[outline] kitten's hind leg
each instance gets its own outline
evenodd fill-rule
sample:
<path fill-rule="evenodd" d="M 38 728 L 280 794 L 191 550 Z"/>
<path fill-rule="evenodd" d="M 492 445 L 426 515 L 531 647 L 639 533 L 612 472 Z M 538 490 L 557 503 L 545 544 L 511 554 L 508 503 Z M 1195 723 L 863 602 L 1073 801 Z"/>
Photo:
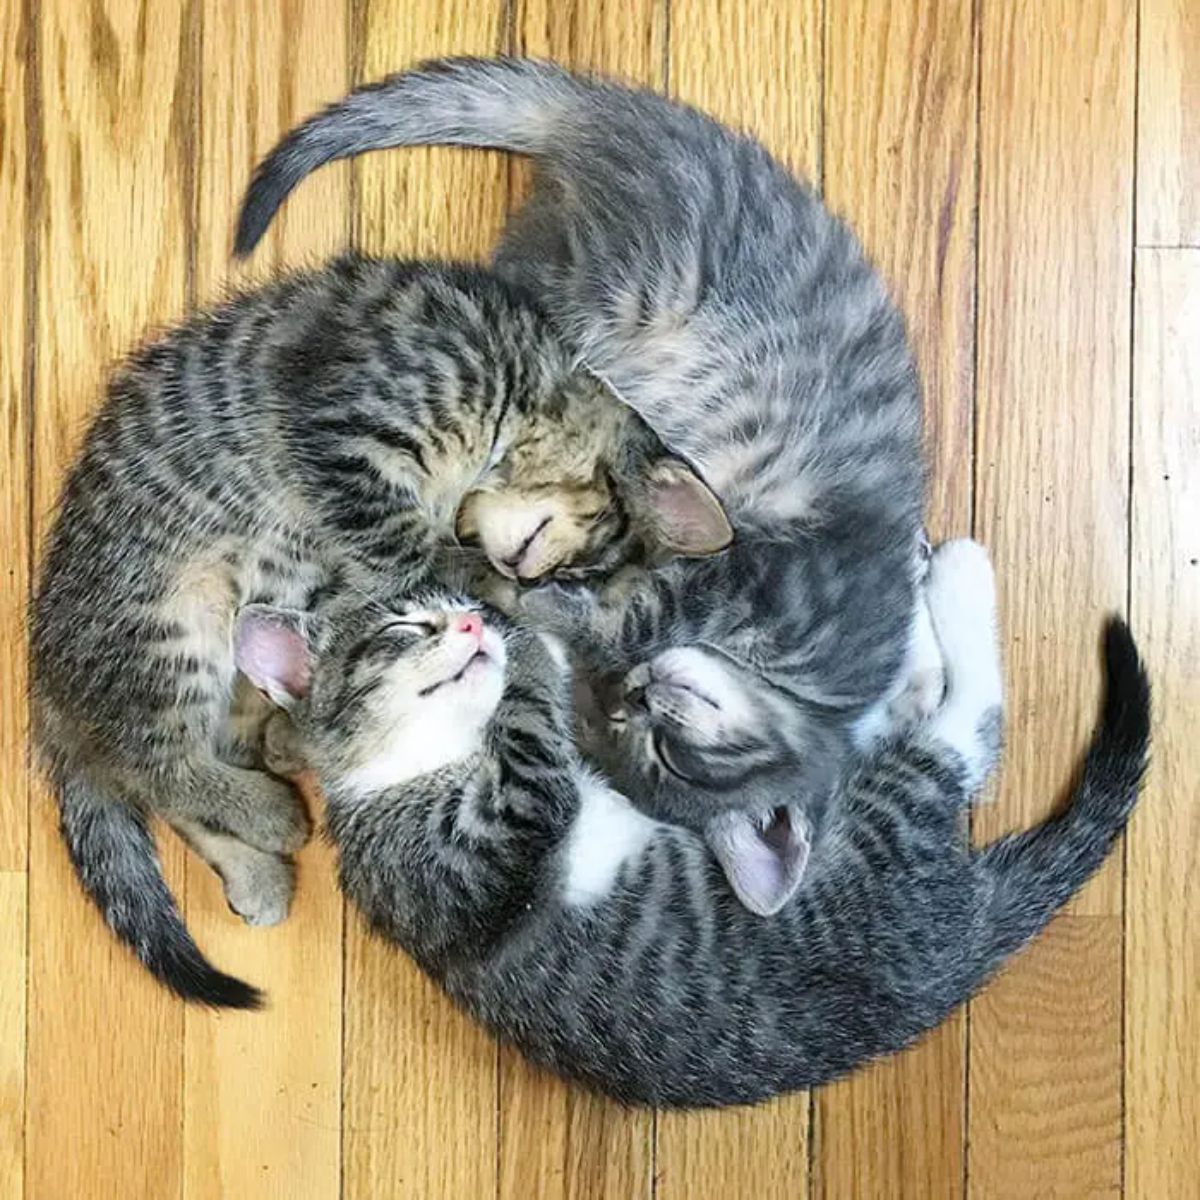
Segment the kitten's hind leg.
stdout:
<path fill-rule="evenodd" d="M 260 770 L 248 770 L 209 758 L 189 764 L 183 786 L 164 787 L 155 798 L 155 808 L 173 823 L 178 819 L 198 823 L 205 828 L 221 832 L 269 854 L 290 854 L 302 847 L 310 834 L 310 822 L 303 804 L 292 786 Z"/>
<path fill-rule="evenodd" d="M 995 580 L 985 548 L 968 538 L 944 543 L 933 553 L 925 589 L 932 625 L 942 654 L 946 676 L 946 695 L 942 705 L 929 721 L 930 733 L 958 753 L 965 767 L 967 792 L 977 791 L 999 757 L 1003 699 L 1002 673 L 998 646 Z"/>
<path fill-rule="evenodd" d="M 227 834 L 214 832 L 197 822 L 174 818 L 169 823 L 191 847 L 221 878 L 228 906 L 249 925 L 270 926 L 281 923 L 287 916 L 294 887 L 294 867 L 288 859 L 256 849 Z"/>

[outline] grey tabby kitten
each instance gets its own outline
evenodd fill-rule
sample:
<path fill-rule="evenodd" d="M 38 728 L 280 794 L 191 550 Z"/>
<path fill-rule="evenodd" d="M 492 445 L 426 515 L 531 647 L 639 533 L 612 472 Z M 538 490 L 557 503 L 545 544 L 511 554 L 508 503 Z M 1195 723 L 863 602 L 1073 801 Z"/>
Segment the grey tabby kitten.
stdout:
<path fill-rule="evenodd" d="M 914 603 L 923 488 L 919 394 L 901 318 L 850 231 L 756 142 L 660 95 L 578 77 L 548 63 L 450 58 L 360 89 L 294 130 L 261 164 L 244 201 L 235 248 L 248 254 L 290 190 L 322 163 L 382 147 L 447 143 L 498 148 L 532 155 L 538 171 L 533 196 L 510 224 L 495 255 L 497 270 L 530 286 L 592 368 L 698 471 L 721 499 L 738 537 L 725 555 L 616 580 L 595 603 L 584 594 L 538 589 L 520 608 L 589 650 L 588 669 L 610 678 L 608 709 L 619 717 L 602 760 L 622 788 L 655 815 L 704 828 L 743 900 L 757 912 L 774 912 L 797 884 L 820 819 L 820 801 L 845 763 L 857 723 L 898 689 L 917 614 Z M 749 837 L 774 853 L 780 870 L 747 879 L 740 870 L 740 849 Z M 780 808 L 782 797 L 808 797 L 807 805 Z"/>
<path fill-rule="evenodd" d="M 32 613 L 31 670 L 36 739 L 61 804 L 63 833 L 81 881 L 114 930 L 157 977 L 183 996 L 213 1004 L 252 1006 L 258 994 L 210 967 L 188 935 L 158 869 L 146 817 L 158 813 L 222 876 L 231 906 L 251 923 L 273 923 L 285 915 L 293 881 L 289 856 L 308 836 L 308 818 L 290 786 L 256 767 L 255 706 L 236 684 L 233 614 L 248 601 L 310 608 L 324 592 L 388 585 L 401 590 L 427 583 L 440 550 L 452 543 L 465 496 L 473 493 L 486 552 L 499 570 L 566 568 L 620 560 L 645 546 L 686 551 L 688 499 L 709 494 L 641 422 L 573 361 L 551 329 L 512 286 L 478 269 L 346 257 L 199 314 L 135 353 L 116 376 L 67 481 L 45 555 Z"/>
<path fill-rule="evenodd" d="M 702 839 L 642 815 L 583 766 L 572 748 L 566 660 L 551 640 L 441 597 L 388 612 L 362 605 L 323 620 L 251 607 L 240 616 L 241 642 L 277 674 L 256 676 L 265 688 L 302 675 L 309 683 L 289 690 L 295 734 L 327 797 L 327 824 L 339 851 L 342 884 L 376 931 L 402 946 L 457 1002 L 535 1061 L 625 1101 L 670 1106 L 739 1104 L 824 1082 L 877 1055 L 896 1051 L 939 1022 L 1036 933 L 1101 864 L 1136 803 L 1149 740 L 1149 690 L 1128 628 L 1114 619 L 1106 633 L 1107 691 L 1102 720 L 1068 808 L 1041 825 L 977 850 L 966 844 L 959 818 L 997 758 L 1002 700 L 991 567 L 977 544 L 957 541 L 936 552 L 925 588 L 948 681 L 945 699 L 927 718 L 882 740 L 841 785 L 820 854 L 787 907 L 765 922 L 735 902 Z M 276 723 L 270 741 L 294 759 L 297 750 Z"/>

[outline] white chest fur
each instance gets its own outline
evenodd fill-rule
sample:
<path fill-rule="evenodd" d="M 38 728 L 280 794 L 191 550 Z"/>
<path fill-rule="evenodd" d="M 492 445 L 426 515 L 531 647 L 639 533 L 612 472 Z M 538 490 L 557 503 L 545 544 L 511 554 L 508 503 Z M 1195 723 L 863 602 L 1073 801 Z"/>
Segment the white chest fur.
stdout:
<path fill-rule="evenodd" d="M 624 864 L 638 857 L 646 849 L 659 824 L 639 812 L 622 796 L 599 779 L 587 775 L 580 784 L 581 800 L 580 810 L 565 846 L 564 881 L 564 900 L 569 905 L 587 905 L 600 901 L 609 894 Z"/>

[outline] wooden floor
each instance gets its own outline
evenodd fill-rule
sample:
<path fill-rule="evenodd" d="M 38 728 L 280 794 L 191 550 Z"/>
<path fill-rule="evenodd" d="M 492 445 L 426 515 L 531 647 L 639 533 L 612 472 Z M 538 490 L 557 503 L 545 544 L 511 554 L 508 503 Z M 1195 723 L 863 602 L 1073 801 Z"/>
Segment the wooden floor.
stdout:
<path fill-rule="evenodd" d="M 5 555 L 0 580 L 0 1197 L 82 1198 L 343 1197 L 886 1197 L 1200 1197 L 1200 4 L 1190 0 L 754 0 L 89 0 L 0 0 L 3 77 L 0 192 L 0 517 Z M 911 1052 L 836 1086 L 749 1112 L 686 1117 L 622 1111 L 538 1075 L 459 1018 L 407 963 L 370 940 L 339 901 L 325 848 L 304 851 L 299 901 L 285 928 L 255 932 L 235 922 L 207 870 L 167 844 L 167 869 L 199 941 L 218 963 L 270 989 L 269 1013 L 215 1016 L 176 1004 L 108 936 L 71 877 L 48 795 L 28 774 L 22 620 L 36 543 L 108 364 L 148 327 L 220 294 L 230 279 L 230 220 L 251 166 L 286 126 L 351 85 L 431 54 L 506 49 L 612 70 L 685 98 L 757 133 L 856 225 L 908 312 L 922 363 L 935 474 L 930 524 L 937 535 L 974 531 L 994 552 L 1001 585 L 1010 704 L 1007 760 L 996 803 L 974 816 L 981 839 L 1045 814 L 1070 780 L 1099 695 L 1097 636 L 1106 611 L 1128 611 L 1154 670 L 1157 738 L 1152 779 L 1124 849 L 1046 935 L 978 1000 Z M 500 158 L 438 150 L 385 155 L 319 175 L 300 190 L 249 274 L 320 256 L 351 239 L 374 251 L 483 256 L 524 182 L 524 169 Z"/>

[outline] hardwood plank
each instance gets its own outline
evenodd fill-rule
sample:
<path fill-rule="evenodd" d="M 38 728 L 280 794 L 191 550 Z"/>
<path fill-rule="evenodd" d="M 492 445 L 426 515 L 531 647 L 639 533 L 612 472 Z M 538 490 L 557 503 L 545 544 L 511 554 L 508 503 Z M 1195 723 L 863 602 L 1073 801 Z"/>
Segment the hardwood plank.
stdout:
<path fill-rule="evenodd" d="M 507 172 L 504 157 L 494 153 L 443 148 L 416 148 L 369 156 L 356 165 L 359 172 L 358 242 L 366 252 L 459 259 L 483 259 L 494 244 L 504 220 Z M 506 47 L 506 0 L 429 0 L 417 5 L 405 0 L 375 0 L 365 8 L 360 79 L 368 82 L 429 57 L 447 54 L 493 55 Z"/>
<path fill-rule="evenodd" d="M 1155 739 L 1146 793 L 1127 840 L 1126 1043 L 1126 1195 L 1139 1200 L 1171 1200 L 1196 1194 L 1196 1152 L 1200 1142 L 1200 951 L 1195 931 L 1200 920 L 1200 808 L 1195 801 L 1200 757 L 1195 735 L 1200 719 L 1200 398 L 1200 251 L 1139 251 L 1136 280 L 1131 617 L 1155 685 Z"/>
<path fill-rule="evenodd" d="M 1028 824 L 1049 811 L 1092 727 L 1098 685 L 1094 651 L 1104 613 L 1123 607 L 1125 592 L 1129 406 L 1133 21 L 1127 5 L 1109 0 L 1079 10 L 1070 0 L 1020 0 L 1012 5 L 986 6 L 982 35 L 977 526 L 995 557 L 1007 637 L 1008 753 L 1000 804 L 977 811 L 975 829 L 986 841 L 1015 824 Z M 1120 871 L 1111 865 L 1074 910 L 1106 914 L 1120 912 Z M 1069 17 L 1079 36 L 1065 41 L 1058 33 Z"/>
<path fill-rule="evenodd" d="M 0 278 L 9 281 L 9 296 L 0 315 L 0 462 L 6 465 L 0 475 L 0 532 L 6 552 L 4 570 L 0 575 L 0 781 L 0 871 L 26 869 L 29 784 L 27 766 L 26 660 L 24 618 L 29 585 L 29 413 L 27 391 L 27 164 L 25 95 L 29 32 L 24 27 L 22 0 L 1 0 L 0 5 L 0 40 L 5 84 L 0 99 Z"/>
<path fill-rule="evenodd" d="M 668 78 L 670 94 L 701 107 L 731 125 L 749 130 L 792 168 L 815 180 L 820 174 L 821 0 L 806 0 L 788 5 L 743 5 L 730 0 L 672 0 L 669 29 Z M 662 1200 L 709 1196 L 802 1197 L 808 1195 L 809 1096 L 802 1092 L 761 1108 L 723 1115 L 663 1113 L 658 1120 L 656 1146 L 657 1196 Z"/>
<path fill-rule="evenodd" d="M 838 1200 L 842 1197 L 918 1196 L 924 1198 L 962 1196 L 964 1183 L 965 1131 L 966 1017 L 961 1010 L 904 1054 L 870 1065 L 852 1076 L 816 1091 L 812 1134 L 812 1195 Z"/>
<path fill-rule="evenodd" d="M 178 316 L 185 302 L 186 244 L 184 189 L 189 82 L 186 77 L 181 6 L 123 0 L 94 3 L 83 21 L 76 0 L 40 0 L 39 55 L 44 179 L 39 241 L 33 504 L 42 529 L 88 413 L 100 402 L 107 366 L 153 323 Z M 29 896 L 30 959 L 26 1185 L 29 1196 L 174 1196 L 180 1191 L 182 1010 L 111 936 L 81 892 L 60 842 L 53 802 L 39 787 L 31 824 Z M 164 845 L 168 879 L 178 895 L 182 876 L 177 845 Z"/>
<path fill-rule="evenodd" d="M 343 1195 L 349 1200 L 393 1197 L 484 1197 L 496 1194 L 497 1051 L 494 1042 L 460 1012 L 407 958 L 369 934 L 353 912 L 347 923 L 343 1114 Z"/>
<path fill-rule="evenodd" d="M 15 1197 L 23 1195 L 25 1147 L 26 1024 L 27 933 L 27 877 L 24 871 L 0 871 L 0 1195 Z"/>
<path fill-rule="evenodd" d="M 616 1200 L 650 1195 L 653 1175 L 653 1113 L 628 1109 L 587 1094 L 525 1064 L 514 1050 L 501 1051 L 500 1156 L 500 1194 L 505 1197 L 612 1197 Z M 667 9 L 663 0 L 598 0 L 586 6 L 561 5 L 550 0 L 518 0 L 513 13 L 514 52 L 537 57 L 548 57 L 578 69 L 597 70 L 652 87 L 662 88 Z M 519 204 L 530 182 L 530 163 L 514 158 L 510 163 L 511 208 Z"/>
<path fill-rule="evenodd" d="M 1121 1044 L 1109 1031 L 1121 1029 L 1121 919 L 1116 916 L 1066 916 L 1061 917 L 973 1003 L 971 1014 L 971 1089 L 968 1193 L 973 1197 L 1044 1196 L 1090 1198 L 1121 1193 L 1121 1090 L 1112 1081 L 1121 1075 Z M 1063 979 L 1084 981 L 1081 987 L 1064 987 Z"/>
<path fill-rule="evenodd" d="M 497 1188 L 497 1050 L 494 1042 L 456 1010 L 410 961 L 368 933 L 356 913 L 347 917 L 343 1113 L 343 1181 L 345 1198 L 487 1196 Z M 376 155 L 360 163 L 358 227 L 362 248 L 375 253 L 485 257 L 503 222 L 506 199 L 506 169 L 500 156 L 433 148 Z M 431 55 L 451 53 L 495 54 L 504 44 L 504 6 L 500 1 L 440 0 L 415 6 L 402 0 L 376 0 L 366 11 L 361 36 L 361 79 L 372 79 Z"/>
<path fill-rule="evenodd" d="M 665 84 L 663 52 L 667 30 L 667 0 L 633 0 L 624 4 L 616 0 L 593 0 L 585 6 L 562 5 L 551 0 L 514 0 L 513 32 L 515 37 L 514 54 L 551 59 L 573 69 L 604 72 L 634 84 L 661 89 Z"/>
<path fill-rule="evenodd" d="M 1142 0 L 1139 55 L 1137 183 L 1137 237 L 1139 244 L 1200 246 L 1200 7 L 1192 0 Z"/>
<path fill-rule="evenodd" d="M 818 0 L 797 0 L 793 3 L 745 4 L 735 0 L 671 0 L 669 28 L 668 82 L 671 95 L 701 108 L 722 121 L 752 134 L 786 165 L 811 181 L 820 179 L 820 145 L 822 53 L 821 4 Z"/>
<path fill-rule="evenodd" d="M 799 1093 L 755 1108 L 685 1113 L 659 1113 L 655 1195 L 662 1200 L 757 1200 L 764 1197 L 792 1198 L 808 1196 L 808 1093 Z"/>
<path fill-rule="evenodd" d="M 1104 614 L 1123 608 L 1126 591 L 1134 49 L 1134 15 L 1128 4 L 1107 0 L 1081 7 L 1066 0 L 1020 0 L 982 7 L 981 50 L 976 530 L 993 552 L 1000 588 L 1008 698 L 1007 753 L 998 803 L 975 810 L 975 835 L 984 841 L 1045 816 L 1068 783 L 1094 721 L 1100 684 L 1096 648 Z M 1006 997 L 1021 997 L 1022 977 L 1036 967 L 1022 962 L 1009 983 L 972 1010 L 968 1174 L 972 1194 L 1004 1194 L 1003 1180 L 1023 1179 L 1027 1194 L 1046 1194 L 1075 1180 L 1111 1180 L 1120 1151 L 1120 1006 L 1096 1000 L 1097 980 L 1110 981 L 1121 955 L 1120 939 L 1107 935 L 1091 940 L 1081 962 L 1063 966 L 1037 986 L 1058 992 L 1030 1010 L 1005 1012 Z M 1121 858 L 1118 854 L 1072 905 L 1071 912 L 1117 917 L 1121 911 Z M 1090 1012 L 1093 1022 L 1081 1036 L 1077 1012 Z"/>
<path fill-rule="evenodd" d="M 891 5 L 878 0 L 848 0 L 827 10 L 824 102 L 825 196 L 832 209 L 848 219 L 890 283 L 906 316 L 922 375 L 931 476 L 928 525 L 935 541 L 970 529 L 975 239 L 975 46 L 971 4 L 956 0 L 920 5 Z M 962 1193 L 965 1120 L 966 1021 L 960 1012 L 908 1052 L 816 1093 L 813 1157 L 814 1193 L 825 1196 L 870 1195 L 956 1196 Z"/>
<path fill-rule="evenodd" d="M 578 1200 L 634 1200 L 652 1195 L 653 1179 L 652 1115 L 645 1110 L 628 1109 L 559 1080 L 530 1066 L 516 1052 L 504 1051 L 501 1062 L 500 1113 L 501 1129 L 499 1195 L 513 1200 L 567 1198 Z"/>
<path fill-rule="evenodd" d="M 188 859 L 188 917 L 194 934 L 216 963 L 268 990 L 269 1009 L 259 1014 L 216 1014 L 192 1008 L 185 1017 L 184 1188 L 189 1199 L 269 1193 L 282 1196 L 337 1197 L 340 1190 L 342 906 L 331 849 L 318 838 L 299 857 L 299 883 L 291 915 L 282 926 L 268 930 L 248 928 L 228 911 L 217 877 L 195 856 Z M 231 228 L 240 197 L 254 164 L 289 126 L 347 90 L 349 57 L 347 14 L 342 0 L 254 0 L 234 8 L 218 0 L 204 0 L 199 9 L 200 41 L 195 274 L 200 304 L 218 298 L 230 284 L 267 275 L 272 267 L 315 261 L 344 244 L 348 227 L 348 172 L 343 166 L 317 175 L 292 197 L 249 269 L 231 267 Z"/>

